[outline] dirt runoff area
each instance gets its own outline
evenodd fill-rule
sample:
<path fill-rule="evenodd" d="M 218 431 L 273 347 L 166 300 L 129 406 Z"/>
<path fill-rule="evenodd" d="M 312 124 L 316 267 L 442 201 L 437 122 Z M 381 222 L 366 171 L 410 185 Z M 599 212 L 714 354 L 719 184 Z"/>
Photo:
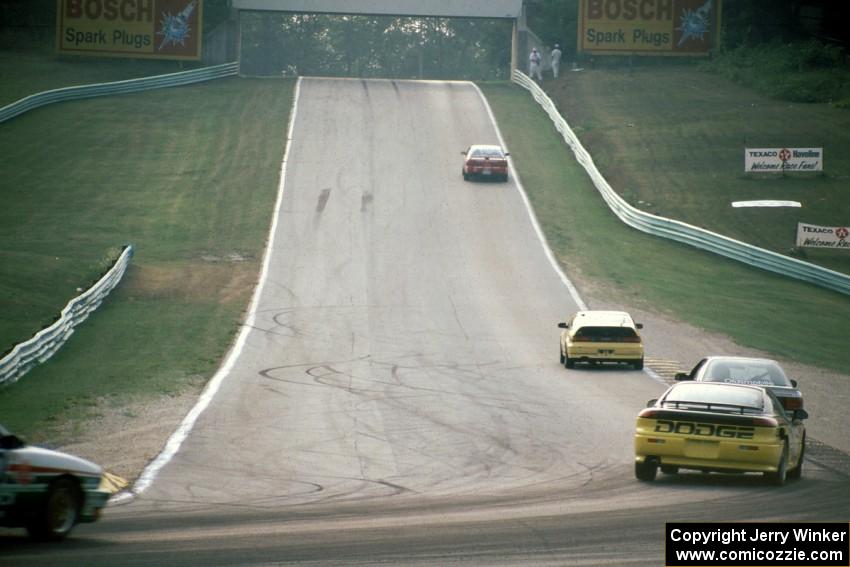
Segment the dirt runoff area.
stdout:
<path fill-rule="evenodd" d="M 194 388 L 175 396 L 165 396 L 144 400 L 138 400 L 119 407 L 97 407 L 98 417 L 87 421 L 81 426 L 81 430 L 72 437 L 85 440 L 59 446 L 60 450 L 88 459 L 102 466 L 106 472 L 124 479 L 131 484 L 141 473 L 145 466 L 161 452 L 168 439 L 196 403 L 201 390 Z"/>

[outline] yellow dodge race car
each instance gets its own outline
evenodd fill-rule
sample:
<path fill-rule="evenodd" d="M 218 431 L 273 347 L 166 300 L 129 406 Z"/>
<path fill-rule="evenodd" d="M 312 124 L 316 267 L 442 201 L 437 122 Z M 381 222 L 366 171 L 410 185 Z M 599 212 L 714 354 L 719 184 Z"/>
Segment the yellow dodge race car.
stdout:
<path fill-rule="evenodd" d="M 761 472 L 774 484 L 783 485 L 787 478 L 800 478 L 804 459 L 806 431 L 803 422 L 809 415 L 803 408 L 786 413 L 777 397 L 769 389 L 754 386 L 706 382 L 681 382 L 670 387 L 659 399 L 651 401 L 638 415 L 634 440 L 635 452 L 635 476 L 642 481 L 653 481 L 660 466 L 662 473 L 675 474 L 681 469 L 728 473 Z"/>
<path fill-rule="evenodd" d="M 637 332 L 643 325 L 634 322 L 628 313 L 621 311 L 586 310 L 575 313 L 569 321 L 559 323 L 558 327 L 562 329 L 560 340 L 560 362 L 567 368 L 573 368 L 578 361 L 593 364 L 605 362 L 627 363 L 639 370 L 644 366 L 644 352 L 641 335 Z"/>

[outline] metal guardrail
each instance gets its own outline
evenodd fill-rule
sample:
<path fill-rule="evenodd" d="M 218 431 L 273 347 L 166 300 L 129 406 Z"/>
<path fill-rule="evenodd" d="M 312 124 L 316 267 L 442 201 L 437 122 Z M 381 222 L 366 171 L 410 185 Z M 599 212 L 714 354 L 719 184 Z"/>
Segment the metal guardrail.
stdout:
<path fill-rule="evenodd" d="M 590 156 L 546 93 L 532 79 L 517 69 L 513 76 L 513 81 L 528 90 L 548 115 L 568 146 L 572 149 L 578 162 L 582 165 L 607 204 L 622 222 L 640 231 L 673 240 L 745 263 L 752 266 L 811 283 L 845 294 L 850 295 L 850 276 L 819 266 L 764 249 L 682 222 L 658 216 L 639 210 L 628 203 L 614 191 L 598 170 Z"/>
<path fill-rule="evenodd" d="M 85 292 L 71 300 L 61 312 L 60 316 L 54 323 L 40 331 L 29 340 L 17 345 L 5 356 L 0 361 L 0 385 L 13 383 L 35 366 L 49 359 L 68 339 L 73 333 L 75 327 L 81 323 L 96 309 L 121 280 L 128 266 L 133 253 L 133 246 L 127 245 L 110 270 Z"/>
<path fill-rule="evenodd" d="M 4 122 L 26 112 L 53 103 L 102 96 L 138 92 L 146 90 L 179 86 L 237 75 L 239 68 L 238 61 L 225 64 L 176 73 L 112 82 L 61 88 L 37 93 L 0 108 L 0 123 Z"/>
<path fill-rule="evenodd" d="M 17 345 L 0 360 L 0 385 L 13 383 L 33 367 L 49 359 L 69 338 L 77 325 L 84 321 L 101 303 L 121 279 L 133 254 L 133 247 L 128 245 L 114 265 L 96 284 L 68 303 L 54 323 L 42 330 L 29 340 Z M 28 111 L 51 103 L 101 96 L 112 95 L 179 86 L 237 75 L 239 70 L 238 61 L 224 64 L 182 72 L 128 80 L 97 84 L 67 87 L 33 94 L 0 109 L 0 124 Z"/>

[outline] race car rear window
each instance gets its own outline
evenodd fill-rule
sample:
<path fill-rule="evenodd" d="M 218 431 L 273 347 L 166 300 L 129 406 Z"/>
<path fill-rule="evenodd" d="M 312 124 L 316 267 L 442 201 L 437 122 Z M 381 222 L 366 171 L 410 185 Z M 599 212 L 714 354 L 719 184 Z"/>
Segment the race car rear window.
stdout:
<path fill-rule="evenodd" d="M 633 339 L 638 336 L 634 329 L 627 327 L 613 327 L 591 326 L 585 326 L 576 330 L 574 337 L 586 340 L 602 342 L 617 342 L 626 339 Z"/>
<path fill-rule="evenodd" d="M 477 149 L 472 151 L 472 157 L 493 157 L 500 158 L 504 157 L 502 151 L 498 149 L 493 149 L 486 148 L 482 149 Z"/>
<path fill-rule="evenodd" d="M 710 362 L 703 379 L 707 381 L 743 384 L 761 386 L 791 386 L 790 382 L 780 367 L 775 364 L 764 362 L 749 361 L 745 362 L 719 360 Z"/>

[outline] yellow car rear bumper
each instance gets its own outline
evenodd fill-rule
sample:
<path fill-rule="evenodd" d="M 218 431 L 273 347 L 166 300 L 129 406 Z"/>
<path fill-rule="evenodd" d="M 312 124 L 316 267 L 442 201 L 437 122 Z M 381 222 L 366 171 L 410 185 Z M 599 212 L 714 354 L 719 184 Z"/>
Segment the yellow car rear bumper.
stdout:
<path fill-rule="evenodd" d="M 668 436 L 636 434 L 635 439 L 635 457 L 637 462 L 643 462 L 648 458 L 656 458 L 660 465 L 702 470 L 762 472 L 775 472 L 778 467 L 785 444 L 779 440 L 775 443 L 761 443 L 750 440 L 739 439 L 719 440 L 707 440 Z"/>

